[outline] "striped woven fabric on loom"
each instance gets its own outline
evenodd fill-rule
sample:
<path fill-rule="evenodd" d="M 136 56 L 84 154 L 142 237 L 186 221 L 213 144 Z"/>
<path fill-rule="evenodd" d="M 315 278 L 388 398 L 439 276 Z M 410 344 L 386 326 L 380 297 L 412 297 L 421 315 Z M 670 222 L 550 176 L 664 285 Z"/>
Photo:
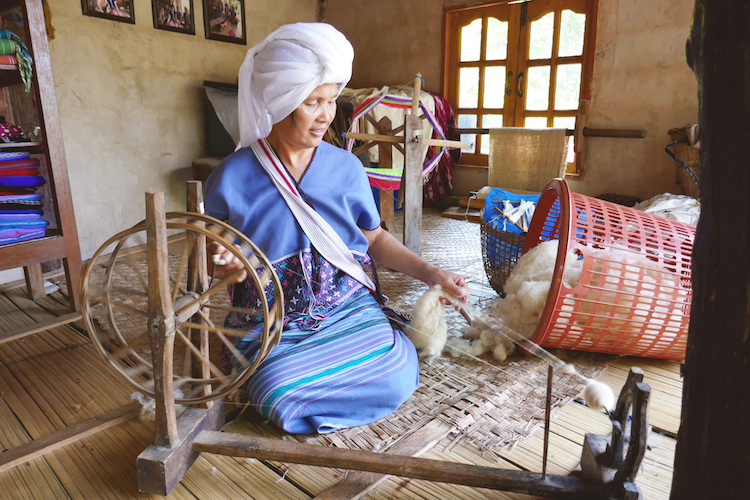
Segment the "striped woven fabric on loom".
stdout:
<path fill-rule="evenodd" d="M 360 131 L 360 120 L 379 105 L 392 108 L 409 109 L 413 98 L 388 94 L 382 94 L 368 98 L 354 109 L 351 124 L 348 132 L 356 133 Z M 402 174 L 402 169 L 387 169 L 364 167 L 371 185 L 380 189 L 399 190 Z M 420 100 L 419 104 L 427 122 L 431 125 L 435 135 L 442 139 L 447 139 L 447 136 L 429 108 Z M 424 162 L 422 174 L 423 178 L 428 177 L 433 170 L 437 167 L 443 155 L 446 151 L 444 147 L 436 147 L 434 155 Z M 352 151 L 355 140 L 346 138 L 346 149 Z"/>

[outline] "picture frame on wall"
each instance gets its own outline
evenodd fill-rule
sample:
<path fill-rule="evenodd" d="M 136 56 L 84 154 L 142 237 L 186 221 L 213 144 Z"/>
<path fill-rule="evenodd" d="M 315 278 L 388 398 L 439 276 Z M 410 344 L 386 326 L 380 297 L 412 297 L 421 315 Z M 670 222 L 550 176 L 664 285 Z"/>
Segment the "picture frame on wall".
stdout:
<path fill-rule="evenodd" d="M 151 0 L 153 17 L 154 28 L 164 30 L 193 35 L 195 34 L 193 0 Z"/>
<path fill-rule="evenodd" d="M 246 44 L 245 13 L 244 4 L 244 0 L 203 0 L 205 32 L 207 39 L 223 41 L 232 43 Z"/>
<path fill-rule="evenodd" d="M 102 18 L 125 23 L 135 24 L 133 0 L 81 0 L 83 14 L 89 16 Z"/>

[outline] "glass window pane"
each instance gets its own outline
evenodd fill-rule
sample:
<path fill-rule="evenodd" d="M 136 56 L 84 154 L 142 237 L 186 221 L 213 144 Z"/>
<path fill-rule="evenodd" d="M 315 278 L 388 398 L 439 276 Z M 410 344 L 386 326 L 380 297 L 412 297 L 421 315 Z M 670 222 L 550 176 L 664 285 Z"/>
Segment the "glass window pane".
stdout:
<path fill-rule="evenodd" d="M 508 25 L 508 21 L 501 21 L 495 18 L 491 17 L 488 18 L 487 35 L 486 60 L 503 60 L 507 58 Z"/>
<path fill-rule="evenodd" d="M 479 68 L 475 67 L 468 67 L 459 69 L 459 93 L 458 108 L 478 108 L 478 98 Z"/>
<path fill-rule="evenodd" d="M 553 127 L 558 128 L 564 128 L 572 130 L 575 128 L 575 124 L 576 118 L 574 117 L 553 117 Z"/>
<path fill-rule="evenodd" d="M 525 120 L 524 127 L 529 128 L 547 128 L 547 117 L 526 117 Z"/>
<path fill-rule="evenodd" d="M 570 10 L 563 10 L 561 17 L 560 35 L 558 55 L 562 57 L 569 56 L 579 56 L 583 54 L 584 39 L 586 15 L 576 13 Z"/>
<path fill-rule="evenodd" d="M 554 12 L 550 12 L 538 20 L 531 23 L 530 33 L 529 56 L 529 60 L 542 59 L 550 59 L 552 55 L 553 34 L 554 26 Z"/>
<path fill-rule="evenodd" d="M 474 61 L 478 61 L 480 58 L 482 19 L 480 18 L 475 20 L 468 25 L 461 28 L 459 43 L 460 43 L 460 62 Z"/>
<path fill-rule="evenodd" d="M 499 128 L 503 126 L 503 114 L 488 114 L 482 116 L 482 128 Z M 489 134 L 484 134 L 481 136 L 480 149 L 480 154 L 489 154 Z"/>
<path fill-rule="evenodd" d="M 557 71 L 555 94 L 555 104 L 554 108 L 557 110 L 576 110 L 579 106 L 581 75 L 582 66 L 579 62 L 575 64 L 563 65 L 558 66 Z"/>
<path fill-rule="evenodd" d="M 477 115 L 463 115 L 459 114 L 457 118 L 458 128 L 477 128 Z M 477 134 L 461 134 L 460 141 L 469 143 L 471 144 L 470 148 L 462 148 L 462 152 L 474 153 Z"/>
<path fill-rule="evenodd" d="M 554 117 L 553 122 L 553 126 L 556 128 L 565 128 L 570 130 L 574 130 L 576 118 L 574 117 Z M 568 137 L 568 150 L 567 152 L 566 163 L 573 163 L 575 160 L 574 142 L 574 138 L 572 135 Z"/>
<path fill-rule="evenodd" d="M 528 69 L 526 89 L 526 110 L 547 110 L 549 106 L 550 67 L 551 66 L 542 66 L 538 67 L 532 67 Z"/>
<path fill-rule="evenodd" d="M 495 67 L 486 67 L 485 72 L 483 96 L 483 108 L 503 108 L 505 95 L 506 81 L 506 70 L 505 66 L 497 66 Z"/>

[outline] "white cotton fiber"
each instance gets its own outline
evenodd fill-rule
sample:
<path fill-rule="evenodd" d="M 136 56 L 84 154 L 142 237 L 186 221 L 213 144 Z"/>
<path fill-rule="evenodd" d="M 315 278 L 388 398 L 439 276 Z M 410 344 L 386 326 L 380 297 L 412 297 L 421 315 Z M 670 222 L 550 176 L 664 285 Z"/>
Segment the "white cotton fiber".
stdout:
<path fill-rule="evenodd" d="M 558 250 L 558 240 L 551 240 L 539 244 L 520 258 L 505 285 L 506 298 L 494 300 L 490 307 L 490 319 L 493 324 L 489 326 L 476 318 L 473 325 L 463 330 L 464 335 L 471 338 L 480 338 L 484 352 L 491 352 L 497 361 L 503 361 L 515 350 L 515 344 L 512 339 L 514 332 L 527 339 L 531 337 L 535 331 L 546 303 L 551 281 L 553 277 Z M 566 257 L 566 265 L 562 283 L 569 288 L 574 288 L 579 284 L 582 270 L 583 262 L 574 251 L 569 251 Z M 500 331 L 504 326 L 513 331 L 504 334 Z"/>
<path fill-rule="evenodd" d="M 130 395 L 130 400 L 137 401 L 142 405 L 139 416 L 142 422 L 153 422 L 156 418 L 156 403 L 153 398 L 139 392 L 135 392 Z M 175 404 L 175 412 L 178 417 L 182 414 L 186 407 L 183 405 Z M 179 399 L 183 397 L 183 392 L 179 389 L 174 389 L 174 395 L 175 399 Z"/>
<path fill-rule="evenodd" d="M 486 352 L 486 350 L 479 339 L 471 341 L 466 339 L 452 337 L 447 340 L 446 345 L 449 349 L 450 354 L 455 357 L 464 356 L 478 356 Z"/>
<path fill-rule="evenodd" d="M 453 299 L 438 285 L 434 285 L 425 292 L 416 303 L 413 310 L 413 319 L 405 329 L 405 333 L 415 346 L 420 356 L 437 356 L 442 352 L 447 340 L 447 324 L 445 320 L 445 306 L 439 299 L 444 298 Z"/>
<path fill-rule="evenodd" d="M 589 378 L 582 394 L 583 398 L 588 406 L 598 411 L 607 410 L 605 411 L 610 411 L 614 410 L 616 400 L 612 389 L 605 383 L 590 379 Z"/>
<path fill-rule="evenodd" d="M 494 316 L 500 319 L 509 328 L 526 338 L 530 338 L 535 331 L 546 303 L 558 253 L 558 240 L 551 240 L 542 243 L 533 248 L 519 259 L 505 286 L 506 297 L 495 302 L 492 312 Z M 566 265 L 563 283 L 566 287 L 573 288 L 579 284 L 582 268 L 582 262 L 574 251 L 569 251 L 566 257 Z"/>

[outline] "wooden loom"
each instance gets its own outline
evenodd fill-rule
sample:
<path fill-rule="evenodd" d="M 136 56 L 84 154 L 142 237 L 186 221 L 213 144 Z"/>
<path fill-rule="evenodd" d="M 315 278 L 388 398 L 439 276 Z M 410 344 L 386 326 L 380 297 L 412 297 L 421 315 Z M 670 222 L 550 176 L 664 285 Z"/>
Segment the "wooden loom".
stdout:
<path fill-rule="evenodd" d="M 633 481 L 645 452 L 648 429 L 647 407 L 650 391 L 641 370 L 633 367 L 612 414 L 613 436 L 586 435 L 581 460 L 583 477 L 546 475 L 546 444 L 541 473 L 507 470 L 405 456 L 326 447 L 218 432 L 224 422 L 223 397 L 244 383 L 280 339 L 283 316 L 283 296 L 277 276 L 271 272 L 256 273 L 257 268 L 271 266 L 262 253 L 247 238 L 226 224 L 196 212 L 202 206 L 200 182 L 190 181 L 188 191 L 188 211 L 165 214 L 163 193 L 147 193 L 147 220 L 113 237 L 94 255 L 86 269 L 82 290 L 84 319 L 94 342 L 106 359 L 140 391 L 153 396 L 156 402 L 155 443 L 138 456 L 138 488 L 144 493 L 168 495 L 201 452 L 364 471 L 522 493 L 550 498 L 635 500 L 643 498 Z M 276 306 L 269 308 L 264 294 L 260 311 L 233 307 L 222 308 L 246 314 L 262 314 L 264 327 L 260 350 L 254 360 L 247 360 L 233 348 L 228 338 L 245 333 L 212 324 L 207 308 L 220 308 L 210 298 L 234 279 L 233 275 L 215 284 L 209 282 L 206 264 L 206 238 L 218 241 L 238 257 L 257 286 L 264 291 L 267 285 L 275 287 Z M 131 236 L 146 233 L 148 309 L 145 333 L 128 339 L 119 327 L 130 312 L 138 309 L 126 290 L 118 290 L 116 276 L 123 261 L 135 267 L 126 247 Z M 237 357 L 242 369 L 230 374 L 214 364 L 217 340 Z M 183 244 L 178 266 L 170 265 L 167 245 L 169 231 Z M 174 403 L 194 404 L 177 419 Z M 546 428 L 548 432 L 552 369 L 548 381 Z M 189 391 L 175 399 L 174 387 Z M 104 277 L 96 283 L 96 271 Z M 114 245 L 112 254 L 102 253 Z"/>
<path fill-rule="evenodd" d="M 397 147 L 404 155 L 404 169 L 402 179 L 402 187 L 404 203 L 403 243 L 409 250 L 418 255 L 421 251 L 422 187 L 422 158 L 420 152 L 423 146 L 434 146 L 450 148 L 465 148 L 470 147 L 469 143 L 439 139 L 425 138 L 420 135 L 422 129 L 419 108 L 422 78 L 418 73 L 414 83 L 411 112 L 405 116 L 404 126 L 391 130 L 390 120 L 373 123 L 380 134 L 347 133 L 345 138 L 372 141 L 355 152 L 357 155 L 378 144 L 380 159 L 385 159 L 386 163 L 381 165 L 382 168 L 390 168 L 391 147 Z M 391 231 L 395 228 L 393 208 L 393 191 L 381 190 L 380 201 L 381 219 Z M 396 136 L 401 130 L 405 131 L 403 136 Z"/>

